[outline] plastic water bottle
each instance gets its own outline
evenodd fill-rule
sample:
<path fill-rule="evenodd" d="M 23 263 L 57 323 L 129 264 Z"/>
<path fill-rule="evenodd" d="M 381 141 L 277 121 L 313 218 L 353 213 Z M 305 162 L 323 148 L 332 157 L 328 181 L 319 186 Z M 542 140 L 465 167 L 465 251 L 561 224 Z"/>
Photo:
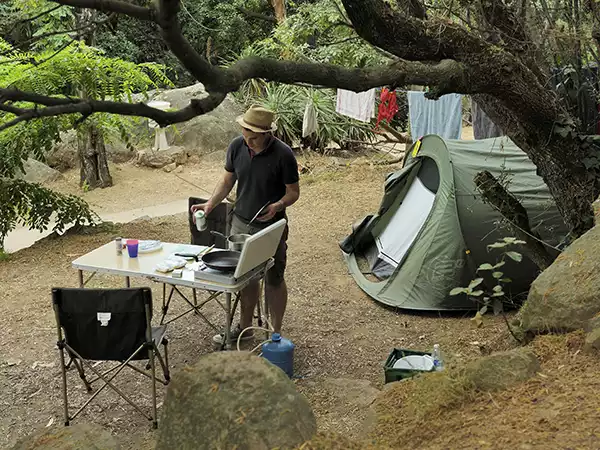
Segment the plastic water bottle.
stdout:
<path fill-rule="evenodd" d="M 291 378 L 293 375 L 293 358 L 295 346 L 291 341 L 283 337 L 278 333 L 273 333 L 270 342 L 266 342 L 262 347 L 262 356 L 270 362 L 280 368 Z"/>
<path fill-rule="evenodd" d="M 439 344 L 434 344 L 433 348 L 432 357 L 434 365 L 434 369 L 435 371 L 439 371 L 443 370 L 443 362 L 440 350 Z"/>

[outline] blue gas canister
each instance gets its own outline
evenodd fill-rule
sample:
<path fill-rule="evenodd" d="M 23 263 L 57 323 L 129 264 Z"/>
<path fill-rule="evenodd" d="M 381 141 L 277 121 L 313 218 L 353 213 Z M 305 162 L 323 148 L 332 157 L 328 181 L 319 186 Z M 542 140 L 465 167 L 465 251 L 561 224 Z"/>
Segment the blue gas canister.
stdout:
<path fill-rule="evenodd" d="M 293 357 L 295 345 L 290 340 L 281 337 L 280 333 L 273 333 L 271 337 L 271 341 L 262 345 L 262 356 L 270 362 L 280 368 L 291 378 L 293 375 Z"/>

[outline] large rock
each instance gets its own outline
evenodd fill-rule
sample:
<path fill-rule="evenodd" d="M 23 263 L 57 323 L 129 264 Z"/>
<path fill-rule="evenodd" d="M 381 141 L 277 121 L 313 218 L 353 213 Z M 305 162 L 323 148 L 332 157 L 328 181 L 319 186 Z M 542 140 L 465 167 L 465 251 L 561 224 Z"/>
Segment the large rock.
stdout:
<path fill-rule="evenodd" d="M 185 164 L 188 158 L 187 152 L 184 148 L 175 146 L 165 150 L 156 151 L 150 150 L 145 150 L 137 152 L 137 164 L 138 164 L 154 168 L 163 168 L 172 164 L 176 164 L 174 168 L 178 165 Z"/>
<path fill-rule="evenodd" d="M 168 131 L 168 141 L 170 145 L 181 146 L 190 152 L 201 155 L 221 150 L 226 150 L 231 140 L 240 135 L 241 130 L 235 119 L 243 112 L 231 96 L 228 96 L 219 106 L 209 113 L 194 118 L 187 122 L 177 124 Z M 169 101 L 172 108 L 180 109 L 188 105 L 191 99 L 205 97 L 207 94 L 202 83 L 179 89 L 174 89 L 151 93 L 151 100 Z"/>
<path fill-rule="evenodd" d="M 12 449 L 17 450 L 78 450 L 82 449 L 97 450 L 116 450 L 121 448 L 110 432 L 104 429 L 99 426 L 85 423 L 79 423 L 67 427 L 63 426 L 56 426 L 52 428 L 43 429 L 20 440 Z"/>
<path fill-rule="evenodd" d="M 536 356 L 530 349 L 524 348 L 518 348 L 511 350 L 492 354 L 475 360 L 466 365 L 464 369 L 464 376 L 472 385 L 476 389 L 482 391 L 494 391 L 508 388 L 513 385 L 527 380 L 536 374 L 541 369 L 540 364 Z"/>
<path fill-rule="evenodd" d="M 204 356 L 193 366 L 185 368 L 174 376 L 168 388 L 160 424 L 156 450 L 177 449 L 205 449 L 228 448 L 266 450 L 292 448 L 312 438 L 316 432 L 316 420 L 306 399 L 296 391 L 294 384 L 282 371 L 262 358 L 243 352 L 218 352 Z"/>
<path fill-rule="evenodd" d="M 41 162 L 31 158 L 29 158 L 23 163 L 24 173 L 17 173 L 15 177 L 34 183 L 45 183 L 55 181 L 61 177 L 61 173 Z"/>
<path fill-rule="evenodd" d="M 600 234 L 600 227 L 596 226 L 574 242 L 533 282 L 527 299 L 520 311 L 520 327 L 526 333 L 531 335 L 549 332 L 568 332 L 587 327 L 587 322 L 600 312 Z"/>

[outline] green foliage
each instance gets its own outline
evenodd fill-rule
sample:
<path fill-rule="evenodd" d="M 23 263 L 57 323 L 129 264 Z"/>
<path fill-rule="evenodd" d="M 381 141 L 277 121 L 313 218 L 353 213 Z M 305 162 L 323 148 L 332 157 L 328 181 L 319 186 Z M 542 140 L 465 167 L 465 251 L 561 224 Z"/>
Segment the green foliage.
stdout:
<path fill-rule="evenodd" d="M 289 145 L 293 145 L 302 139 L 302 128 L 304 111 L 308 102 L 315 108 L 318 125 L 317 133 L 309 137 L 310 144 L 313 149 L 324 150 L 329 143 L 334 142 L 343 147 L 355 141 L 365 142 L 370 141 L 375 137 L 370 125 L 338 114 L 335 110 L 335 90 L 323 90 L 254 80 L 252 83 L 247 83 L 244 89 L 239 91 L 237 98 L 247 107 L 255 103 L 270 109 L 276 113 L 277 130 L 274 134 Z"/>
<path fill-rule="evenodd" d="M 76 42 L 56 54 L 50 50 L 39 53 L 26 53 L 13 51 L 6 56 L 0 56 L 0 86 L 11 86 L 24 91 L 34 92 L 43 95 L 59 96 L 84 94 L 89 98 L 100 100 L 133 101 L 133 94 L 144 93 L 150 88 L 173 85 L 166 76 L 164 67 L 151 63 L 137 64 L 113 58 L 107 58 L 100 50 L 88 47 L 82 43 Z M 0 176 L 12 177 L 17 169 L 22 169 L 21 163 L 30 156 L 43 161 L 45 155 L 60 138 L 60 132 L 73 128 L 80 118 L 76 115 L 57 116 L 21 123 L 0 133 Z M 78 128 L 80 132 L 85 131 L 86 127 L 93 124 L 110 141 L 112 137 L 120 137 L 127 136 L 136 119 L 106 114 L 96 114 Z M 14 116 L 8 113 L 0 113 L 0 124 L 12 120 Z M 0 51 L 9 49 L 10 45 L 0 39 Z M 19 107 L 31 107 L 32 105 L 21 102 L 13 105 Z"/>
<path fill-rule="evenodd" d="M 480 319 L 482 315 L 486 313 L 492 299 L 499 299 L 506 296 L 503 285 L 509 283 L 513 280 L 504 276 L 504 273 L 500 270 L 506 263 L 506 257 L 518 262 L 522 262 L 522 254 L 515 251 L 503 250 L 511 245 L 521 245 L 526 243 L 513 237 L 506 237 L 499 241 L 487 246 L 490 249 L 500 249 L 502 252 L 494 264 L 488 263 L 484 263 L 479 266 L 477 270 L 478 273 L 485 272 L 491 275 L 492 280 L 495 284 L 489 292 L 481 288 L 485 280 L 483 277 L 473 279 L 467 287 L 458 287 L 451 290 L 449 294 L 453 296 L 458 295 L 465 294 L 477 301 L 483 304 L 475 317 Z"/>
<path fill-rule="evenodd" d="M 259 0 L 184 0 L 179 17 L 183 33 L 198 52 L 203 55 L 208 55 L 212 63 L 216 64 L 239 53 L 247 46 L 268 36 L 273 27 L 272 23 L 258 19 L 249 18 L 236 8 L 241 7 L 254 12 L 267 15 L 273 12 L 268 2 Z M 160 36 L 155 25 L 119 15 L 112 23 L 100 28 L 97 35 L 97 45 L 106 51 L 107 55 L 138 63 L 147 62 L 154 62 L 162 64 L 169 68 L 169 77 L 176 80 L 178 86 L 184 86 L 197 82 L 181 65 L 168 49 Z"/>
<path fill-rule="evenodd" d="M 335 64 L 350 67 L 362 67 L 372 64 L 378 64 L 387 61 L 386 57 L 376 51 L 356 34 L 349 26 L 343 25 L 344 19 L 341 15 L 333 0 L 323 0 L 315 3 L 299 5 L 294 14 L 289 16 L 287 20 L 275 29 L 270 37 L 254 45 L 253 50 L 261 56 L 267 56 L 287 60 L 321 62 Z"/>
<path fill-rule="evenodd" d="M 2 201 L 0 219 L 0 242 L 19 220 L 32 228 L 41 230 L 48 225 L 53 211 L 56 224 L 54 229 L 59 231 L 68 223 L 91 219 L 91 214 L 86 203 L 75 197 L 63 196 L 36 185 L 10 179 L 23 170 L 23 162 L 30 157 L 43 161 L 45 156 L 60 138 L 60 133 L 76 127 L 79 133 L 84 133 L 92 124 L 109 141 L 114 137 L 122 138 L 128 136 L 136 119 L 106 114 L 95 114 L 81 124 L 79 115 L 72 114 L 23 122 L 0 132 L 0 197 Z M 102 51 L 74 42 L 59 52 L 48 50 L 41 52 L 21 52 L 16 50 L 5 41 L 0 40 L 0 87 L 8 86 L 42 95 L 62 97 L 72 95 L 100 100 L 133 101 L 134 94 L 144 94 L 147 89 L 173 85 L 166 76 L 164 67 L 151 63 L 137 64 L 113 58 L 107 58 Z M 0 124 L 13 120 L 14 114 L 2 112 L 0 116 Z M 31 109 L 32 104 L 17 102 L 12 106 Z"/>
<path fill-rule="evenodd" d="M 14 229 L 17 223 L 21 222 L 31 229 L 42 231 L 47 229 L 51 221 L 54 221 L 53 231 L 62 232 L 68 224 L 81 225 L 95 223 L 98 218 L 83 200 L 77 196 L 60 194 L 47 189 L 38 184 L 25 182 L 24 180 L 0 178 L 0 250 L 2 247 L 2 243 L 8 232 Z"/>

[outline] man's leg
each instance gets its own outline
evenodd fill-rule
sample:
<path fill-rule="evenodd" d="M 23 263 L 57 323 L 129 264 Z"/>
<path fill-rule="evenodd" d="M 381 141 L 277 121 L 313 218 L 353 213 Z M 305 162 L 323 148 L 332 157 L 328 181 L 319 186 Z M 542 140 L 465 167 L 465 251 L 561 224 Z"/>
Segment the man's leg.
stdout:
<path fill-rule="evenodd" d="M 274 286 L 267 283 L 266 286 L 266 294 L 271 314 L 273 328 L 275 333 L 281 333 L 284 314 L 286 309 L 288 293 L 285 279 L 278 286 Z"/>
<path fill-rule="evenodd" d="M 284 277 L 287 259 L 287 248 L 288 228 L 286 224 L 282 238 L 274 256 L 274 266 L 267 272 L 266 281 L 266 291 L 265 293 L 271 314 L 271 320 L 274 332 L 281 333 L 283 319 L 287 304 L 288 296 L 287 286 Z"/>
<path fill-rule="evenodd" d="M 258 302 L 259 296 L 259 281 L 254 281 L 241 291 L 240 306 L 240 326 L 241 330 L 246 328 L 252 326 L 253 322 L 254 311 Z"/>

